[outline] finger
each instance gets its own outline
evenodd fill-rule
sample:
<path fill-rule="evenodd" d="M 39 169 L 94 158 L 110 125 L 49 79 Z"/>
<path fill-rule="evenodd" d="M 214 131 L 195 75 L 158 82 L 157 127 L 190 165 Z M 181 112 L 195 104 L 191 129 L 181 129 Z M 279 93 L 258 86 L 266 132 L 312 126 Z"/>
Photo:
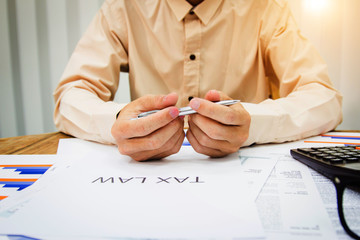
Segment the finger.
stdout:
<path fill-rule="evenodd" d="M 135 100 L 124 107 L 121 111 L 118 117 L 119 120 L 128 120 L 134 118 L 136 118 L 138 114 L 149 111 L 154 110 L 158 110 L 163 109 L 170 106 L 174 106 L 176 103 L 178 99 L 178 95 L 175 93 L 171 93 L 167 95 L 149 95 L 141 97 Z"/>
<path fill-rule="evenodd" d="M 230 100 L 233 98 L 231 98 L 224 93 L 220 91 L 215 90 L 211 90 L 206 93 L 205 98 L 206 100 L 214 102 L 224 100 Z"/>
<path fill-rule="evenodd" d="M 219 150 L 223 152 L 232 152 L 238 150 L 233 146 L 232 142 L 234 139 L 229 137 L 231 135 L 227 135 L 223 136 L 224 129 L 229 128 L 230 127 L 224 126 L 219 126 L 221 127 L 216 130 L 219 130 L 215 137 L 209 135 L 207 131 L 204 131 L 197 125 L 192 121 L 189 121 L 189 126 L 193 135 L 196 139 L 198 143 L 202 146 L 210 148 Z M 229 133 L 232 134 L 232 132 Z M 221 136 L 219 134 L 220 132 Z"/>
<path fill-rule="evenodd" d="M 206 100 L 214 102 L 222 100 L 221 99 L 221 97 L 219 92 L 215 90 L 211 90 L 207 92 L 205 96 L 205 98 Z"/>
<path fill-rule="evenodd" d="M 155 95 L 157 96 L 151 95 L 145 96 L 136 100 L 135 100 L 138 106 L 138 110 L 141 112 L 152 110 L 157 110 L 165 108 L 170 106 L 174 106 L 176 103 L 178 99 L 178 97 L 177 93 L 171 93 L 167 95 Z"/>
<path fill-rule="evenodd" d="M 217 121 L 201 115 L 197 114 L 190 117 L 189 118 L 189 126 L 190 124 L 194 125 L 207 135 L 212 139 L 217 140 L 222 140 L 229 141 L 229 142 L 233 139 L 237 137 L 238 130 L 241 125 L 226 125 L 221 123 Z"/>
<path fill-rule="evenodd" d="M 186 136 L 189 142 L 195 151 L 202 154 L 213 157 L 222 157 L 228 154 L 224 153 L 221 151 L 220 150 L 207 147 L 200 144 L 192 132 L 192 128 L 191 130 L 190 127 L 186 134 Z"/>
<path fill-rule="evenodd" d="M 174 139 L 178 138 L 174 145 L 171 145 L 169 144 L 168 150 L 161 153 L 150 158 L 151 159 L 161 159 L 171 155 L 175 154 L 179 152 L 182 146 L 183 140 L 184 142 L 185 134 L 183 130 L 181 133 L 174 136 Z"/>
<path fill-rule="evenodd" d="M 141 137 L 146 136 L 165 126 L 178 117 L 179 113 L 179 109 L 175 107 L 168 107 L 148 116 L 141 118 L 133 120 L 128 121 L 123 124 L 127 124 L 128 126 L 124 125 L 124 126 L 127 130 L 124 136 L 128 136 L 129 138 L 136 137 Z"/>
<path fill-rule="evenodd" d="M 183 121 L 180 119 L 176 119 L 171 122 L 163 127 L 146 136 L 142 137 L 137 137 L 124 140 L 121 145 L 119 143 L 119 149 L 121 153 L 125 155 L 130 155 L 138 152 L 156 150 L 161 148 L 166 142 L 170 141 L 173 136 L 183 130 Z"/>
<path fill-rule="evenodd" d="M 198 128 L 208 136 L 212 139 L 225 141 L 230 144 L 226 146 L 222 146 L 222 148 L 232 152 L 236 151 L 247 139 L 249 135 L 250 119 L 247 124 L 241 125 L 224 125 L 218 122 L 198 114 L 196 115 L 192 115 L 189 119 L 189 125 L 194 126 Z M 218 143 L 220 147 L 220 143 Z"/>
<path fill-rule="evenodd" d="M 204 125 L 197 125 L 195 122 L 191 121 L 189 123 L 193 134 L 199 143 L 203 146 L 210 148 L 219 150 L 225 153 L 231 153 L 236 152 L 240 148 L 240 144 L 242 140 L 242 126 L 230 126 L 222 125 L 207 118 L 201 117 L 208 121 L 213 122 L 216 127 L 209 131 L 205 128 L 199 127 Z M 208 126 L 206 123 L 206 127 Z"/>
<path fill-rule="evenodd" d="M 179 129 L 163 146 L 157 149 L 142 151 L 134 153 L 129 155 L 131 157 L 135 160 L 138 161 L 142 161 L 154 159 L 159 159 L 176 153 L 180 150 L 181 146 L 182 143 L 185 136 L 183 129 Z"/>
<path fill-rule="evenodd" d="M 165 145 L 164 148 L 160 149 L 151 150 L 139 152 L 133 153 L 135 154 L 130 155 L 134 160 L 138 161 L 142 161 L 160 159 L 171 155 L 175 153 L 180 150 L 181 144 L 179 147 L 175 147 L 178 145 L 176 143 L 181 141 L 182 142 L 185 135 L 184 131 L 182 131 L 182 133 L 177 134 L 166 143 L 166 147 Z M 168 146 L 172 146 L 173 147 L 168 147 Z"/>
<path fill-rule="evenodd" d="M 244 121 L 242 117 L 242 111 L 237 111 L 234 109 L 239 109 L 239 107 L 234 106 L 237 105 L 242 105 L 239 103 L 237 103 L 229 107 L 230 106 L 225 106 L 217 104 L 214 103 L 207 100 L 198 98 L 195 98 L 190 101 L 189 106 L 200 114 L 207 117 L 215 120 L 221 123 L 228 125 L 240 125 L 244 123 Z"/>
<path fill-rule="evenodd" d="M 178 116 L 178 109 L 174 107 L 168 107 L 176 104 L 178 97 L 176 93 L 172 93 L 165 96 L 148 96 L 142 97 L 130 103 L 122 109 L 111 131 L 115 139 L 128 138 L 143 136 L 147 135 L 156 130 L 164 126 L 174 119 Z M 131 120 L 130 119 L 134 118 L 141 112 L 155 109 L 162 109 L 162 110 L 143 119 Z"/>
<path fill-rule="evenodd" d="M 175 119 L 179 115 L 179 110 L 175 107 L 169 107 L 158 112 L 145 117 L 139 119 L 129 120 L 122 120 L 116 121 L 114 125 L 116 125 L 112 129 L 112 134 L 116 140 L 133 138 L 138 137 L 142 137 L 146 136 L 159 129 L 165 126 Z"/>

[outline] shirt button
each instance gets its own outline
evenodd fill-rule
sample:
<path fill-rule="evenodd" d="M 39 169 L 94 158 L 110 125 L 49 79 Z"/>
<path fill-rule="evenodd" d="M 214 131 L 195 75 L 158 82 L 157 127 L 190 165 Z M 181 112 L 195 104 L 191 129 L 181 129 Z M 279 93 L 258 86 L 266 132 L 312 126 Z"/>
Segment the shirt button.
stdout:
<path fill-rule="evenodd" d="M 191 54 L 189 58 L 191 59 L 189 60 L 195 60 L 196 58 L 195 54 Z"/>
<path fill-rule="evenodd" d="M 189 14 L 192 15 L 194 15 L 194 11 L 192 10 L 190 10 Z"/>

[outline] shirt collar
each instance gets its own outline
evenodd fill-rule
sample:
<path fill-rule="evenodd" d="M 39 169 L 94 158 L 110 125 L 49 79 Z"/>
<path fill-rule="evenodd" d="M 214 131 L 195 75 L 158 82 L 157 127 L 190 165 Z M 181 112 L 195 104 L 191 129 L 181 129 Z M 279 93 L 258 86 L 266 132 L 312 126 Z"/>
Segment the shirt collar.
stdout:
<path fill-rule="evenodd" d="M 217 9 L 219 8 L 220 4 L 223 0 L 205 0 L 197 6 L 193 10 L 202 22 L 206 25 L 214 15 Z M 193 7 L 192 5 L 185 0 L 167 0 L 170 7 L 174 13 L 178 21 L 181 21 L 189 12 Z"/>

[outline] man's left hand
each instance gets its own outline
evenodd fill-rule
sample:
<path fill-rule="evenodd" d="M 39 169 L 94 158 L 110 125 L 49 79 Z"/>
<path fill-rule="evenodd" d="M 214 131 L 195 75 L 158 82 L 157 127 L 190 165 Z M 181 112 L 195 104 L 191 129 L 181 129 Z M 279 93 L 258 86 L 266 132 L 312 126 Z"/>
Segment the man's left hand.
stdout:
<path fill-rule="evenodd" d="M 189 128 L 186 135 L 188 140 L 196 152 L 204 154 L 213 157 L 222 157 L 232 153 L 237 152 L 242 145 L 248 138 L 251 118 L 249 114 L 240 103 L 229 106 L 225 106 L 213 103 L 213 102 L 223 100 L 228 100 L 232 99 L 220 91 L 212 90 L 206 94 L 205 99 L 193 98 L 188 105 L 198 113 L 189 116 Z"/>

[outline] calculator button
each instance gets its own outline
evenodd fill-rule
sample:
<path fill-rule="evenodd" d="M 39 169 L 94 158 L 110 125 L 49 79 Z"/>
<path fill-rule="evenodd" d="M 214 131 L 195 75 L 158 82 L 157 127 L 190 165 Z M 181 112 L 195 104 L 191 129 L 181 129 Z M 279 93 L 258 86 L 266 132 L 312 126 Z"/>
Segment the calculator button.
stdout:
<path fill-rule="evenodd" d="M 320 151 L 324 152 L 329 150 L 326 148 L 318 148 L 315 150 Z"/>
<path fill-rule="evenodd" d="M 321 159 L 329 155 L 325 153 L 317 153 L 319 154 L 315 154 L 315 156 Z"/>
<path fill-rule="evenodd" d="M 336 151 L 332 150 L 328 150 L 326 151 L 322 151 L 325 153 L 329 154 L 336 153 Z"/>
<path fill-rule="evenodd" d="M 344 155 L 343 153 L 336 152 L 331 154 L 333 156 L 340 157 Z"/>
<path fill-rule="evenodd" d="M 341 164 L 345 161 L 341 158 L 334 158 L 329 161 L 333 164 Z"/>
<path fill-rule="evenodd" d="M 352 147 L 345 147 L 342 149 L 349 150 L 354 150 L 356 148 Z"/>
<path fill-rule="evenodd" d="M 310 152 L 309 154 L 314 156 L 320 154 L 322 154 L 322 152 L 318 151 L 312 151 L 314 152 Z"/>
<path fill-rule="evenodd" d="M 337 157 L 329 155 L 327 156 L 326 156 L 322 159 L 325 161 L 331 161 L 333 159 L 337 158 Z"/>
<path fill-rule="evenodd" d="M 357 162 L 360 160 L 358 158 L 354 157 L 350 157 L 345 159 L 347 163 L 348 162 Z"/>
<path fill-rule="evenodd" d="M 348 151 L 343 154 L 350 155 L 357 155 L 357 153 L 353 151 Z"/>
<path fill-rule="evenodd" d="M 300 148 L 297 150 L 304 153 L 308 153 L 313 152 L 316 150 L 309 148 Z"/>

